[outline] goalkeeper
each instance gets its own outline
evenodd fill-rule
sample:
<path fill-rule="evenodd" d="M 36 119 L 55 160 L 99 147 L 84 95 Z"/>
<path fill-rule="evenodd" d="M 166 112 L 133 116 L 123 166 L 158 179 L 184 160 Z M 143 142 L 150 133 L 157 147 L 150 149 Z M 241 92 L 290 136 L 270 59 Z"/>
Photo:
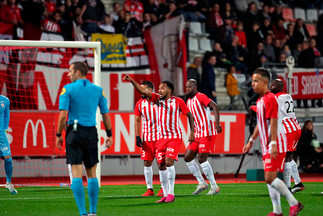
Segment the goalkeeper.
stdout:
<path fill-rule="evenodd" d="M 82 179 L 82 161 L 85 167 L 88 178 L 88 190 L 90 209 L 88 215 L 95 216 L 97 209 L 99 186 L 96 174 L 96 169 L 98 161 L 98 135 L 96 127 L 96 110 L 99 105 L 107 135 L 106 144 L 109 149 L 112 144 L 111 120 L 108 111 L 107 104 L 107 100 L 101 87 L 95 85 L 85 78 L 88 71 L 86 64 L 82 62 L 75 62 L 70 65 L 68 76 L 72 83 L 65 85 L 59 97 L 59 107 L 60 111 L 59 115 L 57 133 L 56 146 L 61 149 L 63 139 L 61 135 L 68 116 L 68 126 L 66 132 L 66 151 L 67 163 L 72 165 L 73 178 L 71 187 L 80 213 L 80 215 L 87 215 L 85 204 L 85 200 L 84 189 Z"/>
<path fill-rule="evenodd" d="M 11 180 L 13 169 L 13 165 L 10 146 L 6 135 L 9 124 L 10 117 L 10 113 L 9 108 L 10 102 L 8 98 L 2 95 L 0 95 L 0 112 L 1 116 L 0 121 L 0 157 L 5 159 L 4 160 L 5 164 L 6 182 L 6 187 L 10 192 L 12 194 L 17 194 L 18 192 L 14 188 L 11 182 Z"/>

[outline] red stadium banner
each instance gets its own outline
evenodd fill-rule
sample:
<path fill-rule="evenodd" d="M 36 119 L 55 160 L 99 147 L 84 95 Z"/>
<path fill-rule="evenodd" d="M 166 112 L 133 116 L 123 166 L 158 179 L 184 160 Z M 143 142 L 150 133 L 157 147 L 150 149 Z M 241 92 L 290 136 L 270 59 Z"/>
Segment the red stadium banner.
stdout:
<path fill-rule="evenodd" d="M 323 97 L 323 71 L 313 71 L 313 68 L 311 71 L 303 72 L 295 72 L 293 73 L 292 84 L 292 91 L 291 96 L 292 94 L 293 99 L 322 99 Z"/>
<path fill-rule="evenodd" d="M 58 114 L 57 112 L 18 112 L 12 111 L 9 127 L 8 138 L 11 148 L 13 156 L 51 156 L 65 154 L 65 150 L 60 150 L 55 147 L 56 138 L 55 136 L 57 124 Z M 140 148 L 136 147 L 135 142 L 135 134 L 134 127 L 135 115 L 132 113 L 112 113 L 110 114 L 112 122 L 114 145 L 109 149 L 105 149 L 104 142 L 106 135 L 102 121 L 101 124 L 100 138 L 101 144 L 101 151 L 103 155 L 136 155 L 140 154 Z M 227 113 L 222 113 L 220 119 L 223 130 L 223 132 L 217 136 L 213 153 L 218 154 L 241 154 L 245 138 L 245 114 Z M 189 124 L 186 116 L 181 115 L 181 125 L 183 133 L 183 142 L 180 149 L 180 154 L 184 154 L 188 144 Z"/>

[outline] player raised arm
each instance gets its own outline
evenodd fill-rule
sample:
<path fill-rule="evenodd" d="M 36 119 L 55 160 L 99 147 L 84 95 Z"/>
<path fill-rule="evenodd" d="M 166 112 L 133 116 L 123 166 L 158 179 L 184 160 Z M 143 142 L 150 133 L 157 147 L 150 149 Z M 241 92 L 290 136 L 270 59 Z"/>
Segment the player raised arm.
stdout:
<path fill-rule="evenodd" d="M 195 141 L 194 130 L 194 118 L 192 114 L 190 113 L 192 112 L 189 112 L 185 115 L 187 116 L 189 120 L 190 130 L 189 141 L 190 143 L 194 141 Z"/>
<path fill-rule="evenodd" d="M 141 94 L 149 99 L 153 98 L 152 97 L 152 96 L 151 92 L 147 91 L 143 88 L 142 88 L 140 84 L 138 83 L 127 74 L 126 73 L 123 79 L 123 80 L 130 81 L 133 85 Z"/>
<path fill-rule="evenodd" d="M 110 148 L 111 147 L 113 143 L 112 130 L 111 119 L 109 113 L 105 113 L 101 115 L 103 116 L 102 117 L 104 125 L 106 130 L 107 136 L 106 143 L 105 141 L 107 148 Z"/>
<path fill-rule="evenodd" d="M 250 138 L 248 142 L 243 148 L 243 153 L 248 153 L 251 148 L 252 147 L 255 140 L 259 135 L 259 133 L 258 126 L 256 126 L 253 133 Z"/>
<path fill-rule="evenodd" d="M 219 120 L 220 118 L 219 112 L 219 108 L 217 104 L 213 101 L 212 101 L 207 105 L 211 108 L 212 108 L 215 118 L 215 121 L 217 133 L 221 133 L 222 132 L 222 128 Z"/>

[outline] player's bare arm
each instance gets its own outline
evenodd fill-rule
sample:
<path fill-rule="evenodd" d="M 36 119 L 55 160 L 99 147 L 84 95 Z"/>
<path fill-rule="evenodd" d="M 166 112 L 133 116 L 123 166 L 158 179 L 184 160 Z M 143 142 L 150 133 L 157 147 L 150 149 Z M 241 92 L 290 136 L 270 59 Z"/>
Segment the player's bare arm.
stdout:
<path fill-rule="evenodd" d="M 130 81 L 133 85 L 140 93 L 141 94 L 149 99 L 153 98 L 152 97 L 152 96 L 151 92 L 147 91 L 143 88 L 142 88 L 140 84 L 138 83 L 127 74 L 125 74 L 125 77 L 124 75 L 123 80 Z"/>
<path fill-rule="evenodd" d="M 276 144 L 277 136 L 277 123 L 278 125 L 277 120 L 278 122 L 277 118 L 270 118 L 270 122 L 271 136 L 271 141 L 269 145 L 271 146 L 271 158 L 272 158 L 276 159 L 277 157 L 278 152 L 277 149 L 277 142 Z"/>
<path fill-rule="evenodd" d="M 187 116 L 189 120 L 190 130 L 189 141 L 190 143 L 194 141 L 195 141 L 194 130 L 194 119 L 192 114 L 190 113 L 192 112 L 189 112 L 185 115 Z"/>
<path fill-rule="evenodd" d="M 248 142 L 243 148 L 243 153 L 248 153 L 252 147 L 255 140 L 256 139 L 258 138 L 259 134 L 258 126 L 256 126 L 253 133 L 250 138 Z"/>
<path fill-rule="evenodd" d="M 107 138 L 105 143 L 106 143 L 107 148 L 110 148 L 111 147 L 113 143 L 113 139 L 111 130 L 112 128 L 111 119 L 109 113 L 104 113 L 106 114 L 102 114 L 103 121 L 106 131 L 110 131 L 111 134 L 107 135 Z"/>
<path fill-rule="evenodd" d="M 61 150 L 62 150 L 63 140 L 62 136 L 61 135 L 64 128 L 65 127 L 67 118 L 68 112 L 67 110 L 61 110 L 59 114 L 58 125 L 56 136 L 56 147 Z"/>
<path fill-rule="evenodd" d="M 215 118 L 215 121 L 217 133 L 221 133 L 222 132 L 222 128 L 220 123 L 220 119 L 219 108 L 217 104 L 213 101 L 212 101 L 207 105 L 211 108 L 212 108 Z"/>
<path fill-rule="evenodd" d="M 142 141 L 140 135 L 141 121 L 141 117 L 139 116 L 135 116 L 135 130 L 136 140 L 136 144 L 138 147 L 142 147 Z"/>

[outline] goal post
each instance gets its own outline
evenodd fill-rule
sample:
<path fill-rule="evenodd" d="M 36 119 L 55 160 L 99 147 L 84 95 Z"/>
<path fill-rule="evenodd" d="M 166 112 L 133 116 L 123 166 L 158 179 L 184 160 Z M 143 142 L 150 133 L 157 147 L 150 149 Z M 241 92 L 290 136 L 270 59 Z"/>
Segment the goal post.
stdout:
<path fill-rule="evenodd" d="M 9 97 L 11 104 L 11 113 L 13 120 L 10 119 L 8 137 L 12 151 L 12 156 L 20 159 L 16 163 L 14 160 L 14 166 L 21 164 L 19 178 L 23 179 L 25 174 L 31 179 L 40 177 L 45 179 L 47 176 L 53 180 L 68 174 L 66 165 L 51 164 L 47 164 L 47 160 L 54 158 L 61 164 L 63 160 L 58 159 L 64 155 L 55 149 L 55 132 L 57 128 L 57 121 L 58 105 L 59 92 L 65 84 L 69 83 L 67 75 L 68 65 L 76 61 L 86 61 L 90 68 L 90 77 L 93 83 L 99 86 L 101 85 L 101 42 L 65 41 L 37 41 L 15 40 L 0 40 L 0 93 Z M 100 137 L 101 129 L 101 116 L 98 109 L 96 115 L 97 128 L 99 139 L 98 144 L 99 162 L 97 168 L 97 176 L 100 186 L 101 180 L 101 141 Z M 40 161 L 34 166 L 35 171 L 28 173 L 27 167 L 34 163 L 26 160 Z M 54 170 L 59 166 L 65 167 L 66 171 L 58 172 Z M 15 180 L 15 167 L 14 167 L 13 180 L 13 185 Z M 4 173 L 0 173 L 0 179 L 5 177 Z M 36 171 L 37 167 L 42 167 L 42 171 Z M 44 68 L 44 72 L 35 70 Z M 33 115 L 37 116 L 37 120 L 32 118 Z"/>

